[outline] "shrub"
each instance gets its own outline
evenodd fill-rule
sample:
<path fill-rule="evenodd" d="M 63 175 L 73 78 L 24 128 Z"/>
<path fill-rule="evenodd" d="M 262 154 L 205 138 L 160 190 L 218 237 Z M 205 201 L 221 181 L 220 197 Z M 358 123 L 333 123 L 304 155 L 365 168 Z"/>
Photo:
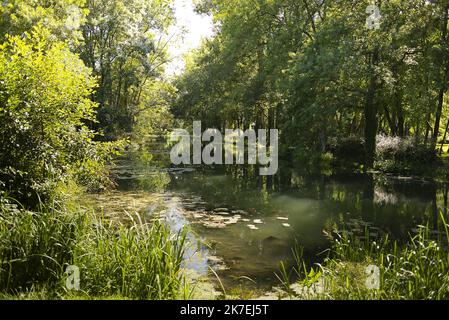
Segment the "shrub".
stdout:
<path fill-rule="evenodd" d="M 435 161 L 436 157 L 435 151 L 424 145 L 418 145 L 413 142 L 411 138 L 404 138 L 381 135 L 377 136 L 376 152 L 377 160 L 380 161 L 388 161 L 390 160 L 405 163 L 430 163 Z"/>
<path fill-rule="evenodd" d="M 62 180 L 69 179 L 71 174 L 76 173 L 76 177 L 83 176 L 83 171 L 87 171 L 93 180 L 95 176 L 104 179 L 103 171 L 98 169 L 102 164 L 105 146 L 94 141 L 95 133 L 88 128 L 86 124 L 95 121 L 95 110 L 97 105 L 90 100 L 97 81 L 90 75 L 90 71 L 83 63 L 76 54 L 71 53 L 67 45 L 60 41 L 54 41 L 48 31 L 37 27 L 30 33 L 25 33 L 24 37 L 8 37 L 7 41 L 0 46 L 0 143 L 2 147 L 0 153 L 0 175 L 1 187 L 22 203 L 31 208 L 38 205 L 39 201 L 50 199 L 56 184 Z"/>
<path fill-rule="evenodd" d="M 354 162 L 363 163 L 365 156 L 365 144 L 363 139 L 359 137 L 352 136 L 347 138 L 337 139 L 333 139 L 329 144 L 327 148 L 337 159 L 344 160 L 350 160 Z"/>

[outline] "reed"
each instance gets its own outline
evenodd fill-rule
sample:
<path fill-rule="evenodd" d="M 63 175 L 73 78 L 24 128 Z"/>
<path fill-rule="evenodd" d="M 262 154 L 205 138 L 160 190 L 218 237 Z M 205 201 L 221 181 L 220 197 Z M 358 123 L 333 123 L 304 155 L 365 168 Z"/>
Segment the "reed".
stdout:
<path fill-rule="evenodd" d="M 59 205 L 45 206 L 41 205 L 37 212 L 27 211 L 12 200 L 2 198 L 0 205 L 0 298 L 43 297 L 49 299 L 70 298 L 100 298 L 117 297 L 133 299 L 170 299 L 185 298 L 190 294 L 188 285 L 182 275 L 181 268 L 186 242 L 185 231 L 175 234 L 166 228 L 162 223 L 155 221 L 150 224 L 136 219 L 126 223 L 111 223 L 92 213 L 81 211 L 70 211 Z M 68 265 L 76 265 L 80 270 L 80 292 L 68 292 L 65 286 L 66 275 L 65 271 Z"/>
<path fill-rule="evenodd" d="M 405 243 L 391 240 L 385 235 L 381 241 L 370 240 L 368 236 L 361 240 L 351 236 L 346 231 L 336 235 L 323 263 L 311 268 L 306 267 L 301 255 L 297 255 L 297 266 L 293 270 L 300 279 L 295 291 L 296 296 L 305 299 L 317 299 L 362 300 L 373 299 L 406 300 L 426 299 L 431 300 L 444 300 L 449 299 L 449 233 L 448 226 L 442 213 L 440 214 L 445 229 L 436 237 L 432 236 L 431 229 L 427 226 L 420 226 L 418 234 L 410 235 L 410 239 Z M 366 272 L 368 266 L 375 266 L 379 268 L 379 289 L 371 289 L 365 284 L 368 276 Z M 281 278 L 283 286 L 292 287 L 286 280 L 288 277 L 285 271 L 285 267 L 281 267 Z M 288 289 L 287 293 L 291 294 L 292 290 Z"/>
<path fill-rule="evenodd" d="M 101 296 L 118 295 L 135 299 L 170 299 L 187 298 L 189 291 L 181 272 L 181 266 L 183 259 L 186 242 L 186 235 L 185 231 L 175 234 L 171 233 L 164 225 L 156 221 L 150 224 L 137 220 L 130 226 L 121 224 L 116 226 L 104 225 L 100 220 L 90 226 L 90 230 L 79 242 L 74 252 L 73 265 L 81 266 L 82 284 L 83 291 L 90 296 Z"/>

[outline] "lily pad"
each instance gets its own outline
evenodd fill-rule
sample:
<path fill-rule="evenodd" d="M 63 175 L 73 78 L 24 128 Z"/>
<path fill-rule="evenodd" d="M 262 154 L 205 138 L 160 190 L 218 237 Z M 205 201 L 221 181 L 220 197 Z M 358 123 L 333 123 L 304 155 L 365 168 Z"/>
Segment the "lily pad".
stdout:
<path fill-rule="evenodd" d="M 252 230 L 259 230 L 259 228 L 254 225 L 250 224 L 246 226 L 248 227 L 248 228 Z"/>

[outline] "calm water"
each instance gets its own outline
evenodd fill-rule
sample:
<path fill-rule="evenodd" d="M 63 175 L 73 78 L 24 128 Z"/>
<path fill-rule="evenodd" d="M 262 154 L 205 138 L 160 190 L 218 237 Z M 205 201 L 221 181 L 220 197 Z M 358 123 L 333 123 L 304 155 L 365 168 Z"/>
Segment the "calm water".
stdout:
<path fill-rule="evenodd" d="M 437 230 L 439 221 L 437 208 L 445 211 L 447 200 L 447 188 L 433 183 L 405 178 L 379 178 L 375 176 L 350 174 L 338 175 L 302 175 L 292 170 L 285 170 L 272 179 L 263 179 L 253 174 L 250 168 L 239 167 L 223 169 L 203 168 L 152 168 L 144 164 L 138 165 L 134 162 L 124 161 L 117 166 L 117 178 L 120 190 L 158 192 L 164 194 L 169 207 L 166 220 L 176 231 L 188 224 L 194 232 L 190 237 L 205 242 L 189 266 L 201 273 L 207 273 L 209 265 L 216 270 L 226 287 L 232 287 L 241 283 L 261 289 L 267 289 L 280 284 L 275 275 L 278 270 L 280 260 L 293 265 L 291 248 L 297 243 L 304 249 L 304 257 L 310 263 L 318 262 L 324 257 L 322 253 L 330 244 L 323 231 L 334 227 L 348 229 L 363 236 L 367 227 L 372 239 L 387 233 L 398 239 L 407 239 L 409 234 L 414 232 L 417 225 L 428 223 Z"/>

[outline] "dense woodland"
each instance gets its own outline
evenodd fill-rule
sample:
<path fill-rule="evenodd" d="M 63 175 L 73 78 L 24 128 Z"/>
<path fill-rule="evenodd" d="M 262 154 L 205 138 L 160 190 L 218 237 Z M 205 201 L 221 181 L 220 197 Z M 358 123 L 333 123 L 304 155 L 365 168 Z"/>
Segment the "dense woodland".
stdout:
<path fill-rule="evenodd" d="M 124 144 L 134 129 L 150 131 L 166 111 L 166 106 L 173 91 L 172 87 L 161 79 L 164 65 L 169 59 L 166 52 L 169 39 L 167 29 L 171 24 L 173 11 L 169 1 L 100 1 L 70 0 L 41 1 L 15 0 L 6 2 L 0 8 L 0 41 L 4 43 L 0 48 L 0 137 L 2 148 L 0 155 L 0 170 L 2 186 L 10 195 L 24 203 L 36 204 L 38 199 L 51 198 L 55 190 L 71 181 L 95 191 L 107 188 L 109 181 L 104 165 Z M 142 126 L 136 124 L 139 118 L 145 120 Z"/>
<path fill-rule="evenodd" d="M 249 128 L 278 128 L 281 132 L 281 148 L 286 159 L 309 162 L 318 155 L 328 152 L 358 160 L 370 169 L 376 157 L 376 136 L 381 144 L 378 151 L 397 155 L 403 149 L 404 156 L 420 161 L 429 161 L 438 143 L 443 140 L 447 127 L 446 95 L 448 87 L 449 57 L 448 18 L 449 2 L 444 0 L 434 1 L 419 0 L 401 1 L 321 1 L 317 0 L 243 1 L 202 1 L 198 6 L 198 11 L 214 15 L 218 35 L 205 43 L 190 59 L 187 70 L 178 82 L 179 96 L 176 109 L 184 118 L 205 120 L 209 126 Z M 373 3 L 377 4 L 381 12 L 380 29 L 368 29 L 366 7 Z"/>

